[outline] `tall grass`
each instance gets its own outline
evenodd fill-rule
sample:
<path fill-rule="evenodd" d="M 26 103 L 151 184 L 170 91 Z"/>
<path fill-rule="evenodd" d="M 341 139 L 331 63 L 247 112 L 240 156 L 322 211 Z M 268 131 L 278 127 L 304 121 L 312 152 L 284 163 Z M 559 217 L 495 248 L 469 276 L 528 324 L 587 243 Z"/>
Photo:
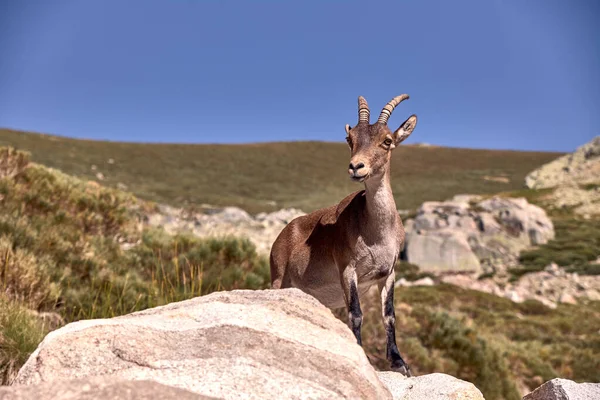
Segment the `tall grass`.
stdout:
<path fill-rule="evenodd" d="M 10 300 L 0 293 L 0 384 L 8 384 L 16 375 L 19 369 L 26 361 L 29 356 L 36 348 L 43 338 L 46 333 L 48 328 L 25 307 L 14 300 Z"/>

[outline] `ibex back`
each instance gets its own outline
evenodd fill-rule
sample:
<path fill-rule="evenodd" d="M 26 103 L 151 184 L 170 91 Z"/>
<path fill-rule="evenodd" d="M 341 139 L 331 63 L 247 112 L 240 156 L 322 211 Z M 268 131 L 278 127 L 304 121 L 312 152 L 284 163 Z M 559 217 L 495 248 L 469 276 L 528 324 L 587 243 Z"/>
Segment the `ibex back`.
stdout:
<path fill-rule="evenodd" d="M 359 297 L 373 285 L 377 284 L 380 290 L 383 321 L 387 336 L 387 357 L 392 369 L 410 376 L 410 370 L 398 351 L 395 334 L 394 288 L 395 279 L 394 266 L 404 245 L 405 233 L 396 206 L 390 184 L 390 160 L 392 150 L 411 134 L 417 123 L 417 115 L 412 115 L 393 132 L 386 126 L 393 109 L 402 101 L 408 99 L 408 95 L 401 95 L 391 100 L 383 109 L 376 123 L 370 124 L 369 120 L 370 112 L 366 100 L 360 96 L 358 100 L 358 124 L 354 127 L 346 126 L 347 140 L 351 153 L 349 172 L 351 180 L 364 183 L 365 189 L 351 194 L 337 204 L 294 219 L 282 231 L 273 244 L 270 256 L 271 280 L 273 289 L 296 287 L 313 296 L 327 307 L 332 308 L 346 307 L 348 311 L 348 322 L 360 346 L 361 338 L 362 314 Z"/>

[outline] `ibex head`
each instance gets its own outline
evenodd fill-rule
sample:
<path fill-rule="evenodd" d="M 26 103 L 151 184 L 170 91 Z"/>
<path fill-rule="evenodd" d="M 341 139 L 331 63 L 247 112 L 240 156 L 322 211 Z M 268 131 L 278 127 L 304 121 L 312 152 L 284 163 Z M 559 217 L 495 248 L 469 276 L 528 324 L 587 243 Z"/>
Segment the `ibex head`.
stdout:
<path fill-rule="evenodd" d="M 407 93 L 394 98 L 384 106 L 377 122 L 373 124 L 369 123 L 370 112 L 367 102 L 361 95 L 358 99 L 358 108 L 359 120 L 355 127 L 346 124 L 347 141 L 351 151 L 351 158 L 348 172 L 353 180 L 362 182 L 370 177 L 382 175 L 388 167 L 392 150 L 411 134 L 417 123 L 417 118 L 414 114 L 401 124 L 399 128 L 393 132 L 389 129 L 387 122 L 394 108 L 401 102 L 409 98 Z"/>

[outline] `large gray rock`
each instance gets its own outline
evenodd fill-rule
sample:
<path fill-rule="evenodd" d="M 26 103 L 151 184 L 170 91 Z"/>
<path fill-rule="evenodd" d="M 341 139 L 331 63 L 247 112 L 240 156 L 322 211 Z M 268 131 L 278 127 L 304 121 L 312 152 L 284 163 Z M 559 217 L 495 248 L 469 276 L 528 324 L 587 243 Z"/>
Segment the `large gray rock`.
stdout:
<path fill-rule="evenodd" d="M 469 244 L 467 235 L 460 231 L 448 229 L 441 229 L 433 231 L 412 230 L 407 236 L 407 242 L 406 253 L 408 261 L 419 266 L 422 271 L 440 273 L 453 272 L 463 272 L 480 273 L 482 270 L 479 260 L 473 252 Z"/>
<path fill-rule="evenodd" d="M 379 377 L 393 395 L 393 400 L 484 400 L 482 393 L 471 383 L 463 381 L 446 374 L 436 373 L 415 377 L 407 378 L 398 373 L 392 372 L 378 372 Z"/>
<path fill-rule="evenodd" d="M 112 377 L 95 377 L 89 378 L 74 379 L 48 382 L 35 385 L 23 385 L 4 387 L 0 387 L 0 400 L 28 400 L 32 399 L 41 400 L 124 400 L 144 399 L 149 400 L 209 400 L 214 398 L 201 395 L 182 389 L 161 384 L 153 381 L 143 380 L 138 381 L 119 379 Z"/>
<path fill-rule="evenodd" d="M 375 371 L 349 329 L 314 298 L 296 289 L 254 291 L 242 290 L 216 293 L 111 319 L 87 320 L 72 323 L 48 334 L 20 371 L 14 384 L 29 384 L 102 375 L 131 380 L 150 380 L 221 399 L 245 398 L 250 399 L 308 399 L 365 398 L 390 399 L 391 395 L 380 382 Z"/>
<path fill-rule="evenodd" d="M 407 234 L 405 252 L 407 261 L 419 266 L 422 271 L 436 274 L 475 273 L 504 271 L 509 267 L 515 265 L 520 251 L 530 246 L 543 244 L 554 237 L 554 228 L 552 222 L 542 208 L 528 203 L 524 198 L 505 198 L 497 196 L 485 200 L 467 195 L 459 195 L 449 201 L 441 202 L 425 202 L 419 209 L 416 217 L 405 224 Z"/>
<path fill-rule="evenodd" d="M 564 185 L 596 183 L 600 183 L 600 136 L 597 136 L 589 142 L 578 148 L 575 152 L 563 156 L 532 171 L 525 179 L 525 183 L 528 188 L 536 189 L 556 187 Z"/>
<path fill-rule="evenodd" d="M 600 383 L 579 383 L 569 380 L 556 378 L 545 383 L 530 393 L 523 397 L 524 400 L 596 400 L 600 399 Z"/>

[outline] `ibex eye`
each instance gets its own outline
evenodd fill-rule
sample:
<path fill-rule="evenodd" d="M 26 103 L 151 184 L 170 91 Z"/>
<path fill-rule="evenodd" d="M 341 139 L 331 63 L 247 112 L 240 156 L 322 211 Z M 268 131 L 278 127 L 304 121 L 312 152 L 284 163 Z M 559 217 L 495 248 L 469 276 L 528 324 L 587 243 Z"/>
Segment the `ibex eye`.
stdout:
<path fill-rule="evenodd" d="M 392 139 L 388 138 L 387 137 L 385 141 L 384 142 L 384 143 L 386 146 L 390 146 L 392 143 Z"/>

